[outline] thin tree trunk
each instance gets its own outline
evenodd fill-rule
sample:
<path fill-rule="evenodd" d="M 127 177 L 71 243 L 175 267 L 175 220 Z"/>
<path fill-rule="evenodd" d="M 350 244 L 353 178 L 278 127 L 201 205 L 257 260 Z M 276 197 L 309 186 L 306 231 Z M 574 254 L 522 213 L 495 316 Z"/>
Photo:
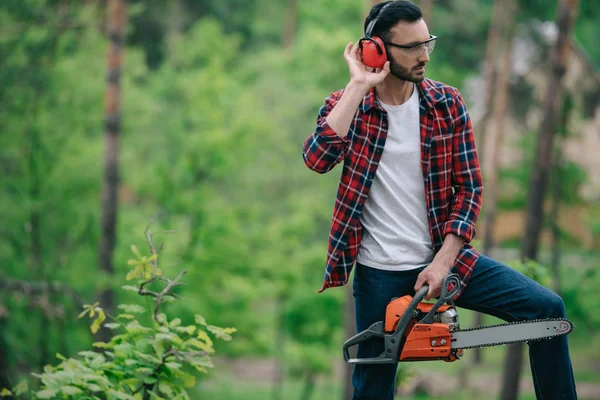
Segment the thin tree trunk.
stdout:
<path fill-rule="evenodd" d="M 508 345 L 504 362 L 504 371 L 500 399 L 503 400 L 514 400 L 518 398 L 519 384 L 523 362 L 523 353 L 524 343 L 517 343 L 515 344 Z"/>
<path fill-rule="evenodd" d="M 507 110 L 509 81 L 512 64 L 512 52 L 516 21 L 516 4 L 512 1 L 508 1 L 504 6 L 501 19 L 498 15 L 492 15 L 492 25 L 489 33 L 487 55 L 490 59 L 486 60 L 485 73 L 488 84 L 486 95 L 487 99 L 486 105 L 491 111 L 495 125 L 493 132 L 483 132 L 489 126 L 489 113 L 485 117 L 480 138 L 491 141 L 487 148 L 491 153 L 486 174 L 485 218 L 484 216 L 485 228 L 483 238 L 483 253 L 489 255 L 494 245 L 493 235 L 497 211 L 498 184 L 500 159 L 505 126 L 505 119 Z M 483 361 L 483 349 L 477 348 L 474 351 L 474 365 L 480 365 Z M 496 70 L 496 55 L 499 47 L 503 47 L 503 51 L 499 74 Z M 475 326 L 483 325 L 483 313 L 475 313 Z M 494 2 L 494 11 L 498 11 L 498 1 Z M 498 46 L 500 39 L 503 46 Z M 501 27 L 504 35 L 500 34 Z M 485 153 L 485 147 L 481 153 Z"/>
<path fill-rule="evenodd" d="M 496 84 L 497 69 L 496 64 L 496 59 L 498 44 L 501 35 L 501 26 L 504 14 L 501 0 L 494 0 L 488 33 L 486 47 L 486 51 L 484 61 L 483 80 L 485 85 L 485 109 L 484 114 L 474 130 L 476 134 L 479 138 L 478 143 L 478 147 L 482 150 L 478 153 L 480 164 L 484 167 L 485 150 L 486 148 L 485 144 L 486 140 L 489 121 L 493 106 L 494 98 L 494 91 Z"/>
<path fill-rule="evenodd" d="M 491 140 L 490 147 L 492 152 L 488 170 L 486 174 L 486 201 L 484 205 L 486 209 L 485 218 L 485 228 L 483 240 L 483 252 L 488 255 L 494 246 L 494 239 L 493 234 L 497 210 L 499 169 L 501 152 L 505 127 L 505 121 L 508 103 L 508 95 L 509 81 L 512 63 L 512 53 L 515 24 L 515 10 L 508 10 L 509 7 L 514 8 L 514 2 L 509 0 L 506 5 L 506 26 L 501 66 L 494 91 L 496 95 L 494 103 L 493 112 L 495 127 L 493 134 L 488 138 Z"/>
<path fill-rule="evenodd" d="M 123 62 L 123 52 L 125 37 L 126 18 L 127 9 L 124 0 L 109 0 L 107 17 L 110 42 L 107 60 L 108 64 L 107 87 L 105 99 L 105 111 L 106 115 L 105 126 L 105 159 L 102 204 L 102 234 L 99 247 L 99 260 L 100 270 L 109 276 L 114 274 L 114 268 L 112 258 L 116 240 L 117 212 L 117 193 L 119 180 L 118 169 L 119 138 L 121 126 L 121 115 L 120 96 L 121 92 L 120 81 Z M 114 296 L 111 288 L 105 288 L 101 294 L 101 305 L 108 313 L 112 313 L 114 309 Z M 105 328 L 101 328 L 99 335 L 100 340 L 107 341 L 112 333 Z"/>
<path fill-rule="evenodd" d="M 573 25 L 579 2 L 578 0 L 559 0 L 557 21 L 559 33 L 557 40 L 553 47 L 551 57 L 551 73 L 548 82 L 547 92 L 544 104 L 544 111 L 541 126 L 538 134 L 536 151 L 528 196 L 527 217 L 522 253 L 523 258 L 536 260 L 540 235 L 542 227 L 543 203 L 551 162 L 551 154 L 553 146 L 553 142 L 557 128 L 557 117 L 560 113 L 560 94 L 562 90 L 562 80 L 566 71 L 568 55 L 571 49 L 570 45 Z"/>
<path fill-rule="evenodd" d="M 0 388 L 12 388 L 12 384 L 10 374 L 8 363 L 8 349 L 4 337 L 4 330 L 0 330 Z M 4 315 L 0 315 L 0 326 L 6 328 L 7 320 Z"/>
<path fill-rule="evenodd" d="M 305 379 L 305 383 L 304 388 L 300 397 L 300 400 L 309 400 L 311 399 L 314 392 L 315 382 L 315 374 L 312 372 L 307 372 Z"/>
<path fill-rule="evenodd" d="M 278 356 L 276 360 L 273 377 L 273 389 L 272 396 L 273 400 L 281 400 L 283 397 L 283 392 L 284 370 L 283 359 L 285 343 L 285 305 L 287 301 L 285 294 L 281 294 L 277 297 L 278 317 L 277 327 L 274 340 L 276 353 Z"/>
<path fill-rule="evenodd" d="M 573 25 L 579 2 L 575 0 L 559 0 L 557 18 L 558 32 L 558 38 L 552 49 L 550 66 L 551 70 L 544 106 L 543 116 L 541 126 L 538 134 L 536 150 L 528 196 L 526 225 L 521 256 L 523 260 L 527 259 L 536 260 L 538 251 L 543 218 L 543 206 L 549 172 L 552 159 L 553 140 L 557 130 L 557 116 L 561 115 L 559 102 L 563 77 L 566 71 Z M 505 365 L 501 396 L 502 400 L 515 399 L 519 391 L 519 381 L 521 369 L 520 361 L 523 345 L 511 346 L 508 352 Z"/>
<path fill-rule="evenodd" d="M 33 276 L 44 279 L 45 273 L 42 262 L 42 218 L 40 210 L 41 188 L 40 167 L 38 163 L 38 159 L 40 152 L 40 142 L 39 133 L 35 127 L 31 127 L 30 132 L 29 174 L 30 176 L 30 201 L 32 205 L 30 210 L 29 219 L 31 255 L 31 272 Z M 39 370 L 43 372 L 43 367 L 48 363 L 48 342 L 46 339 L 45 330 L 49 325 L 49 321 L 47 316 L 43 307 L 39 307 L 40 322 L 39 336 L 37 342 L 37 351 L 39 355 Z M 29 308 L 32 308 L 36 306 L 30 302 Z M 45 295 L 43 293 L 39 295 L 40 298 Z"/>
<path fill-rule="evenodd" d="M 432 21 L 432 4 L 433 0 L 420 0 L 419 2 L 419 6 L 421 10 L 422 14 L 422 17 L 426 24 L 430 25 Z"/>
<path fill-rule="evenodd" d="M 565 94 L 561 112 L 560 131 L 563 133 L 554 147 L 552 174 L 551 182 L 552 188 L 551 211 L 549 217 L 551 224 L 551 245 L 552 251 L 551 266 L 553 285 L 553 289 L 557 294 L 561 295 L 560 272 L 560 241 L 561 231 L 559 222 L 559 218 L 561 203 L 562 181 L 563 156 L 562 149 L 562 137 L 569 137 L 569 122 L 572 106 L 572 102 L 569 95 Z"/>
<path fill-rule="evenodd" d="M 370 12 L 373 6 L 384 1 L 385 0 L 366 0 L 365 5 L 365 11 L 363 21 Z"/>
<path fill-rule="evenodd" d="M 168 7 L 168 13 L 166 35 L 166 52 L 169 60 L 177 60 L 177 45 L 181 38 L 184 27 L 186 16 L 186 12 L 180 0 L 170 0 Z"/>
<path fill-rule="evenodd" d="M 553 160 L 552 189 L 551 210 L 549 215 L 551 223 L 551 248 L 552 250 L 551 265 L 553 288 L 554 292 L 560 295 L 561 290 L 560 283 L 560 228 L 559 224 L 561 183 L 562 156 L 560 146 L 555 146 Z"/>
<path fill-rule="evenodd" d="M 348 339 L 356 334 L 355 309 L 352 285 L 349 283 L 345 288 L 344 327 L 345 334 L 344 339 Z M 351 399 L 353 394 L 352 378 L 353 366 L 344 362 L 343 371 L 342 399 L 345 400 Z M 352 358 L 356 357 L 356 346 L 350 348 L 350 357 Z"/>
<path fill-rule="evenodd" d="M 298 0 L 287 0 L 286 4 L 284 21 L 284 25 L 281 37 L 281 45 L 284 50 L 286 50 L 292 47 L 295 41 L 297 31 L 298 9 Z"/>

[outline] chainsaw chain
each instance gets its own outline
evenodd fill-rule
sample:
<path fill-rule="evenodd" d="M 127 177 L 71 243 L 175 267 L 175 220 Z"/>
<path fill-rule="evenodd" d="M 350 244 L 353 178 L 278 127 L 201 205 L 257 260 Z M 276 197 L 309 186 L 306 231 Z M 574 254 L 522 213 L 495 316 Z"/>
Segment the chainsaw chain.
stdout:
<path fill-rule="evenodd" d="M 518 321 L 510 323 L 506 323 L 493 325 L 482 326 L 471 328 L 455 330 L 451 333 L 457 333 L 462 332 L 479 330 L 496 327 L 504 326 L 517 325 L 529 323 L 552 321 L 568 321 L 571 328 L 570 330 L 559 334 L 533 339 L 502 342 L 491 344 L 478 345 L 461 347 L 461 349 L 481 348 L 502 345 L 533 342 L 544 340 L 555 337 L 559 337 L 571 333 L 573 329 L 573 325 L 571 321 L 563 318 L 550 318 L 548 319 L 541 319 Z"/>

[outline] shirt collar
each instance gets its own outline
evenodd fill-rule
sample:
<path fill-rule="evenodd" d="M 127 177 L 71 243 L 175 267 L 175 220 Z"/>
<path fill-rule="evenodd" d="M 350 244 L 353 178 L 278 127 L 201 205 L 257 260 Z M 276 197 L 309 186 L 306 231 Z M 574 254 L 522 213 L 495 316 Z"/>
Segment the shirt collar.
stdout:
<path fill-rule="evenodd" d="M 420 93 L 420 97 L 425 107 L 429 109 L 433 108 L 435 104 L 443 98 L 442 94 L 436 87 L 433 81 L 429 79 L 425 79 L 416 85 Z M 375 88 L 371 88 L 364 97 L 360 107 L 362 113 L 366 113 L 372 108 L 383 110 L 378 100 L 375 92 Z"/>

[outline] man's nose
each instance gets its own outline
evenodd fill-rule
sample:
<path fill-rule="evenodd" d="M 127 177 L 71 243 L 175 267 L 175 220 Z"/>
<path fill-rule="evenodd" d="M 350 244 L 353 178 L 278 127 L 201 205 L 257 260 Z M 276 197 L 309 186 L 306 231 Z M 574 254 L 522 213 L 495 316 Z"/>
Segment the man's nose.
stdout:
<path fill-rule="evenodd" d="M 429 62 L 430 60 L 429 54 L 428 53 L 426 48 L 417 60 L 420 62 Z"/>

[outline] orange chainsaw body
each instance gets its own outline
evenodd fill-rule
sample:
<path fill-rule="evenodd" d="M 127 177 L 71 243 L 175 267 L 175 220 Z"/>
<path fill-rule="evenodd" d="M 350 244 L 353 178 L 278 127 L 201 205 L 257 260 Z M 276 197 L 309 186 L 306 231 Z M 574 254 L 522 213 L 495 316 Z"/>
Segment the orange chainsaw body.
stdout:
<path fill-rule="evenodd" d="M 448 324 L 436 322 L 426 324 L 417 322 L 417 318 L 412 318 L 403 334 L 404 344 L 399 357 L 399 361 L 419 361 L 434 360 L 455 361 L 462 355 L 462 349 L 455 355 L 451 350 L 451 340 L 450 327 Z M 413 299 L 414 298 L 408 295 L 393 300 L 387 305 L 384 330 L 387 333 L 393 333 L 396 329 L 400 319 Z M 417 306 L 416 311 L 423 314 L 428 313 L 435 304 L 420 302 Z M 448 310 L 452 306 L 448 305 L 441 305 L 436 311 L 436 313 L 442 313 Z"/>

